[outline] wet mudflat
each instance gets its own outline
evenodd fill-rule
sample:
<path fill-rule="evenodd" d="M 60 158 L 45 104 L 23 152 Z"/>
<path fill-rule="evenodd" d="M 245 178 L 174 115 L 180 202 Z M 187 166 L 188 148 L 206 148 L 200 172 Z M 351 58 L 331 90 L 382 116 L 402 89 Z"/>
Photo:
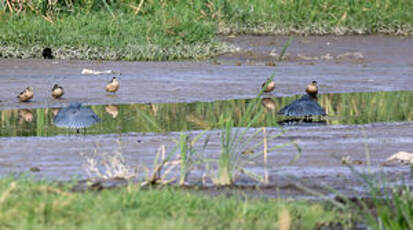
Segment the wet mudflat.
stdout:
<path fill-rule="evenodd" d="M 271 37 L 243 37 L 241 41 L 232 41 L 233 44 L 240 47 L 240 53 L 230 54 L 219 58 L 215 61 L 191 62 L 98 62 L 53 60 L 0 60 L 0 88 L 0 109 L 17 108 L 33 108 L 58 106 L 71 102 L 83 102 L 89 104 L 161 103 L 207 101 L 255 97 L 263 81 L 275 71 L 277 84 L 276 96 L 289 96 L 303 93 L 304 86 L 313 80 L 318 80 L 320 87 L 320 94 L 329 93 L 408 90 L 413 90 L 413 57 L 409 54 L 413 53 L 413 38 L 403 38 L 368 36 L 366 37 L 354 37 L 354 44 L 346 37 L 295 38 L 287 53 L 291 58 L 274 66 L 266 66 L 266 63 L 275 60 L 271 55 L 272 49 L 276 49 L 275 53 L 279 53 L 287 38 Z M 115 95 L 107 95 L 104 90 L 105 84 L 114 75 L 81 75 L 82 68 L 101 70 L 111 70 L 122 73 L 120 77 L 121 90 Z M 35 95 L 32 102 L 23 104 L 17 102 L 16 95 L 28 85 L 34 87 Z M 53 100 L 49 95 L 54 82 L 65 87 L 65 95 L 63 100 Z M 318 61 L 292 58 L 300 55 L 318 57 Z M 332 59 L 319 58 L 327 53 L 331 53 Z M 362 57 L 345 53 L 361 52 Z M 325 48 L 319 50 L 320 45 Z M 244 45 L 244 41 L 250 42 Z"/>
<path fill-rule="evenodd" d="M 296 38 L 288 52 L 287 60 L 273 66 L 273 60 L 287 38 L 256 37 L 224 38 L 240 47 L 240 52 L 219 57 L 215 61 L 195 62 L 153 62 L 145 63 L 123 62 L 96 62 L 49 60 L 0 60 L 0 103 L 2 128 L 0 142 L 0 175 L 26 173 L 57 180 L 67 180 L 75 177 L 83 180 L 88 177 L 84 169 L 85 155 L 102 154 L 112 154 L 117 151 L 122 152 L 128 165 L 144 164 L 151 168 L 158 148 L 164 144 L 168 152 L 174 146 L 181 130 L 193 137 L 204 129 L 213 129 L 206 132 L 203 138 L 210 137 L 206 153 L 215 159 L 220 150 L 220 135 L 216 125 L 220 114 L 226 114 L 236 118 L 248 102 L 245 98 L 255 98 L 263 81 L 275 71 L 277 86 L 275 93 L 271 95 L 275 107 L 273 111 L 261 106 L 265 113 L 257 127 L 266 126 L 268 134 L 281 132 L 278 126 L 279 117 L 275 114 L 277 110 L 297 97 L 277 98 L 277 96 L 290 96 L 304 93 L 305 85 L 314 80 L 319 81 L 320 103 L 328 111 L 329 117 L 322 126 L 286 126 L 287 133 L 271 141 L 269 146 L 296 140 L 302 149 L 301 156 L 293 163 L 297 150 L 291 146 L 271 152 L 265 168 L 262 159 L 244 167 L 260 175 L 268 175 L 271 187 L 262 191 L 269 196 L 286 195 L 305 196 L 310 194 L 298 188 L 297 183 L 321 191 L 326 191 L 319 186 L 325 184 L 351 196 L 365 192 L 359 180 L 349 168 L 341 162 L 342 157 L 349 157 L 362 163 L 354 166 L 357 170 L 377 175 L 381 172 L 385 173 L 390 183 L 412 183 L 409 166 L 381 166 L 386 158 L 399 151 L 411 151 L 413 147 L 412 101 L 413 79 L 413 54 L 412 38 L 369 37 L 354 37 L 356 42 L 352 43 L 349 37 Z M 90 128 L 86 136 L 73 134 L 55 127 L 51 122 L 56 109 L 71 102 L 83 102 L 91 107 L 102 118 L 102 122 Z M 83 68 L 102 70 L 110 69 L 121 73 L 121 90 L 115 95 L 108 95 L 104 90 L 105 83 L 114 75 L 80 75 Z M 31 103 L 17 103 L 16 94 L 29 85 L 35 89 L 35 97 Z M 55 100 L 50 97 L 50 90 L 54 83 L 63 85 L 66 93 L 62 100 Z M 348 97 L 331 93 L 354 92 L 374 92 L 379 91 L 399 91 L 388 93 L 384 92 L 357 94 Z M 202 170 L 194 170 L 189 177 L 189 182 L 198 183 Z M 260 184 L 242 175 L 237 182 L 242 185 Z M 205 103 L 181 104 L 174 103 L 199 101 Z M 209 102 L 239 98 L 243 100 Z M 256 129 L 251 129 L 248 133 L 254 133 Z"/>
<path fill-rule="evenodd" d="M 269 142 L 268 147 L 296 140 L 302 149 L 301 155 L 296 162 L 292 162 L 297 155 L 297 151 L 292 145 L 269 153 L 266 168 L 261 158 L 245 166 L 249 170 L 263 176 L 268 173 L 270 184 L 276 186 L 264 191 L 270 195 L 310 195 L 294 187 L 297 183 L 314 188 L 324 184 L 332 187 L 343 193 L 354 195 L 365 192 L 360 179 L 352 173 L 349 167 L 342 164 L 341 158 L 348 155 L 354 160 L 360 161 L 362 165 L 353 165 L 355 169 L 365 173 L 370 172 L 377 177 L 383 172 L 386 176 L 389 183 L 398 183 L 404 180 L 408 185 L 412 183 L 409 166 L 381 166 L 386 158 L 396 152 L 413 148 L 413 122 L 388 124 L 380 123 L 369 125 L 311 127 L 304 128 L 298 127 L 287 128 L 287 133 Z M 132 166 L 142 164 L 152 168 L 157 149 L 162 145 L 166 146 L 166 152 L 171 151 L 179 137 L 179 132 L 164 134 L 140 133 L 93 135 L 79 135 L 48 137 L 18 137 L 0 138 L 1 149 L 0 153 L 1 165 L 0 174 L 5 175 L 9 173 L 28 173 L 40 177 L 61 180 L 68 180 L 72 178 L 84 179 L 88 177 L 85 170 L 85 156 L 97 156 L 107 154 L 114 154 L 118 150 L 124 155 L 127 165 Z M 210 138 L 206 152 L 210 158 L 216 158 L 220 150 L 220 131 L 210 131 L 204 134 Z M 188 180 L 195 184 L 200 181 L 202 173 L 195 170 L 190 175 Z M 241 176 L 237 183 L 241 185 L 260 184 L 255 181 Z M 280 132 L 278 128 L 267 128 L 269 135 Z M 188 132 L 193 138 L 201 131 Z M 202 146 L 204 140 L 200 140 L 196 147 Z M 34 168 L 38 168 L 39 172 L 29 172 Z"/>

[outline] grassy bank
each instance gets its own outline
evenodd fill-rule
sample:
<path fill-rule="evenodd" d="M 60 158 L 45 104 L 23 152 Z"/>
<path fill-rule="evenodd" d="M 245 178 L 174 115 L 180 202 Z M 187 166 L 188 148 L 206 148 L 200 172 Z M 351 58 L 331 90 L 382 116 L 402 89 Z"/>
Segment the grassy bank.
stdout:
<path fill-rule="evenodd" d="M 0 57 L 40 57 L 42 48 L 47 46 L 54 48 L 56 58 L 119 60 L 169 60 L 195 58 L 196 59 L 209 57 L 234 49 L 216 40 L 218 34 L 314 34 L 318 35 L 331 34 L 368 34 L 372 33 L 413 34 L 413 2 L 408 0 L 356 1 L 323 0 L 315 1 L 306 0 L 296 1 L 225 0 L 161 1 L 134 1 L 130 0 L 114 1 L 61 1 L 27 0 L 22 4 L 7 4 L 5 0 L 0 2 Z"/>
<path fill-rule="evenodd" d="M 302 201 L 267 199 L 251 199 L 234 196 L 230 197 L 220 196 L 197 195 L 189 192 L 175 189 L 154 189 L 145 190 L 132 186 L 119 189 L 96 192 L 74 193 L 70 191 L 69 186 L 63 187 L 47 183 L 21 179 L 16 181 L 9 179 L 0 179 L 0 228 L 5 229 L 148 229 L 243 229 L 276 229 L 281 224 L 291 228 L 280 228 L 284 229 L 313 229 L 318 225 L 331 222 L 347 222 L 351 214 L 345 214 L 330 206 Z"/>
<path fill-rule="evenodd" d="M 348 203 L 342 208 L 323 202 L 300 201 L 292 199 L 252 198 L 242 195 L 242 190 L 237 193 L 231 192 L 231 196 L 220 195 L 214 196 L 199 193 L 170 187 L 161 189 L 145 189 L 132 185 L 126 187 L 109 190 L 80 192 L 72 192 L 70 184 L 63 185 L 24 179 L 2 178 L 0 182 L 0 229 L 160 229 L 280 229 L 284 230 L 293 229 L 322 229 L 327 226 L 340 226 L 347 229 L 356 222 L 373 229 L 409 229 L 413 227 L 412 193 L 408 188 L 396 189 L 386 195 L 384 200 L 379 197 L 379 190 L 371 188 L 372 199 L 367 202 Z"/>

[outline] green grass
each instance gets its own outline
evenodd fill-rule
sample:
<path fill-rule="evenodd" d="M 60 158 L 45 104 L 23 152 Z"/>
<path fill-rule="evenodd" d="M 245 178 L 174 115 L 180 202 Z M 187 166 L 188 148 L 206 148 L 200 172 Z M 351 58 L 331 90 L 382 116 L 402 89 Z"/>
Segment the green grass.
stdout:
<path fill-rule="evenodd" d="M 152 0 L 144 1 L 139 11 L 135 14 L 139 1 L 126 0 L 114 1 L 103 1 L 87 0 L 75 1 L 69 0 L 53 5 L 44 0 L 26 0 L 22 11 L 18 13 L 19 7 L 15 5 L 12 12 L 2 0 L 0 6 L 0 57 L 40 57 L 40 50 L 46 46 L 53 47 L 57 58 L 108 60 L 169 60 L 193 58 L 197 59 L 210 57 L 232 49 L 217 40 L 217 34 L 314 34 L 318 35 L 331 34 L 368 34 L 372 33 L 413 34 L 413 2 L 409 0 L 348 1 L 330 0 L 302 0 L 296 1 L 236 0 L 232 1 L 226 0 L 158 1 Z"/>
<path fill-rule="evenodd" d="M 232 191 L 232 196 L 219 195 L 212 196 L 194 190 L 190 191 L 171 187 L 143 189 L 137 186 L 132 185 L 111 190 L 79 192 L 71 192 L 72 184 L 58 185 L 54 183 L 21 178 L 20 179 L 2 178 L 0 182 L 0 229 L 159 229 L 277 229 L 280 213 L 286 212 L 290 220 L 290 229 L 314 229 L 318 226 L 326 226 L 339 223 L 343 226 L 349 227 L 352 223 L 364 223 L 372 229 L 411 229 L 413 225 L 413 198 L 411 190 L 405 186 L 388 190 L 388 194 L 383 197 L 377 187 L 370 187 L 372 201 L 367 210 L 364 202 L 361 206 L 349 203 L 343 208 L 324 202 L 314 202 L 302 200 L 266 198 L 253 198 L 243 195 L 241 191 Z"/>
<path fill-rule="evenodd" d="M 7 229 L 149 229 L 276 229 L 279 212 L 287 210 L 291 220 L 291 229 L 313 229 L 318 224 L 338 221 L 345 223 L 351 215 L 343 213 L 329 205 L 304 201 L 250 198 L 239 196 L 226 197 L 222 195 L 212 197 L 208 195 L 191 192 L 170 188 L 144 190 L 134 186 L 130 186 L 118 189 L 95 192 L 75 193 L 71 192 L 68 185 L 62 187 L 46 182 L 37 182 L 32 180 L 4 178 L 0 180 L 0 228 Z"/>
<path fill-rule="evenodd" d="M 378 214 L 374 215 L 368 210 L 364 210 L 366 214 L 367 223 L 375 229 L 390 229 L 394 230 L 413 229 L 413 193 L 409 187 L 404 187 L 398 188 L 396 187 L 386 190 L 387 194 L 384 195 L 385 200 L 378 187 L 371 189 L 372 193 L 372 198 L 376 213 Z"/>

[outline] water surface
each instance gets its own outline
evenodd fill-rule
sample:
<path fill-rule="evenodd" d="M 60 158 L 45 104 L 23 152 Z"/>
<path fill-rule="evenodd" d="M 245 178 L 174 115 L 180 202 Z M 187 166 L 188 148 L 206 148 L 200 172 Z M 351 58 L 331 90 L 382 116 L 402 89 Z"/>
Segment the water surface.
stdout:
<path fill-rule="evenodd" d="M 277 97 L 261 99 L 243 99 L 208 102 L 165 104 L 135 104 L 90 106 L 101 119 L 101 122 L 87 129 L 87 134 L 124 133 L 131 132 L 147 132 L 164 133 L 168 132 L 209 129 L 219 128 L 222 121 L 231 117 L 237 127 L 243 126 L 242 118 L 245 114 L 248 105 L 252 103 L 256 104 L 253 114 L 248 115 L 252 118 L 257 112 L 261 114 L 253 126 L 258 127 L 264 126 L 269 127 L 279 126 L 285 118 L 276 114 L 280 109 L 301 96 L 291 97 Z M 321 123 L 305 123 L 305 125 L 321 125 L 360 124 L 383 122 L 413 121 L 413 91 L 397 91 L 395 92 L 387 92 L 328 94 L 319 95 L 319 102 L 326 110 L 328 117 Z M 53 118 L 60 108 L 40 108 L 36 109 L 4 110 L 0 112 L 1 136 L 51 136 L 74 133 L 73 131 L 56 127 L 53 123 Z M 304 125 L 295 123 L 287 125 Z"/>

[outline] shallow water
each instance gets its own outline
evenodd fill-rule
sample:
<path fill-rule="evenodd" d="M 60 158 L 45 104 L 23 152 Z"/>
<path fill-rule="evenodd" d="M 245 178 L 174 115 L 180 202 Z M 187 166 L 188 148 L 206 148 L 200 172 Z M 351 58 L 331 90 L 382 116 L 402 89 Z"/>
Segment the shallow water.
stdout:
<path fill-rule="evenodd" d="M 319 95 L 319 102 L 326 110 L 328 117 L 321 122 L 303 123 L 282 123 L 285 118 L 276 114 L 279 109 L 301 96 L 287 97 L 267 97 L 263 99 L 243 99 L 208 102 L 168 104 L 135 104 L 90 106 L 101 119 L 101 122 L 87 129 L 87 134 L 99 134 L 141 132 L 161 133 L 179 131 L 199 130 L 219 128 L 221 121 L 225 118 L 231 117 L 237 127 L 245 126 L 241 119 L 244 115 L 249 104 L 253 103 L 257 105 L 250 118 L 257 113 L 262 113 L 253 126 L 258 127 L 275 127 L 281 124 L 292 126 L 308 126 L 354 124 L 364 124 L 382 122 L 400 122 L 413 120 L 413 113 L 412 109 L 413 103 L 413 91 L 396 91 L 394 92 L 377 92 L 357 93 L 327 94 Z M 41 108 L 37 109 L 0 110 L 0 121 L 1 127 L 0 136 L 51 136 L 76 133 L 73 131 L 56 127 L 53 123 L 53 118 L 60 108 Z"/>

